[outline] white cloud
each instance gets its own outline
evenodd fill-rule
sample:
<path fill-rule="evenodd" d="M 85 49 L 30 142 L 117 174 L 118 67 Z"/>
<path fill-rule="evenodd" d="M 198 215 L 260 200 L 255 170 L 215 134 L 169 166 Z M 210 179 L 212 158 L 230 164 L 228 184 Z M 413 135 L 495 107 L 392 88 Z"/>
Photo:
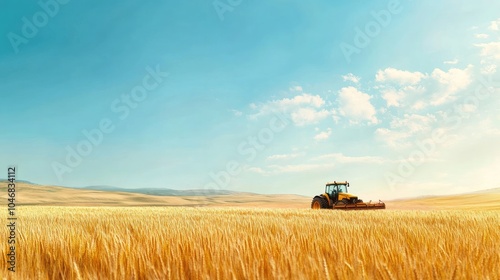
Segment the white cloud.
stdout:
<path fill-rule="evenodd" d="M 485 75 L 490 75 L 496 73 L 497 70 L 498 60 L 500 60 L 500 42 L 489 42 L 491 43 L 475 44 L 475 46 L 481 49 L 480 55 L 481 53 L 482 58 L 480 62 L 481 64 L 481 73 Z"/>
<path fill-rule="evenodd" d="M 411 135 L 407 132 L 403 132 L 394 130 L 391 130 L 387 128 L 379 128 L 375 131 L 375 135 L 379 140 L 380 141 L 384 143 L 388 146 L 394 148 L 404 148 L 410 146 L 410 142 L 404 141 Z"/>
<path fill-rule="evenodd" d="M 470 65 L 463 69 L 453 68 L 447 71 L 446 72 L 438 68 L 434 69 L 431 76 L 434 80 L 438 82 L 439 88 L 433 98 L 431 102 L 432 105 L 440 105 L 447 102 L 452 101 L 456 98 L 456 93 L 467 88 L 471 84 L 472 80 L 472 68 L 474 68 Z"/>
<path fill-rule="evenodd" d="M 322 106 L 326 103 L 325 102 L 319 95 L 312 95 L 305 93 L 304 94 L 296 96 L 292 98 L 286 98 L 279 100 L 271 102 L 275 104 L 279 107 L 284 108 L 286 108 L 292 106 L 302 105 L 307 104 L 305 105 L 310 105 L 317 108 Z"/>
<path fill-rule="evenodd" d="M 246 166 L 245 171 L 247 171 L 260 174 L 264 174 L 266 173 L 262 168 L 258 167 L 247 167 Z"/>
<path fill-rule="evenodd" d="M 387 105 L 387 107 L 394 106 L 394 107 L 398 107 L 400 106 L 400 102 L 403 97 L 403 92 L 395 90 L 396 89 L 386 89 L 388 90 L 383 90 L 381 91 L 382 95 L 382 98 L 386 101 Z"/>
<path fill-rule="evenodd" d="M 332 120 L 335 121 L 333 122 L 337 124 L 339 122 L 340 118 L 338 114 L 337 110 L 333 109 L 331 110 Z"/>
<path fill-rule="evenodd" d="M 495 59 L 500 60 L 500 42 L 491 42 L 489 43 L 478 44 L 474 45 L 481 48 L 481 55 L 486 57 L 490 57 Z"/>
<path fill-rule="evenodd" d="M 323 155 L 312 159 L 314 161 L 333 161 L 339 163 L 374 163 L 379 164 L 384 163 L 390 161 L 390 160 L 381 157 L 371 156 L 346 156 L 341 153 L 332 153 L 330 154 Z"/>
<path fill-rule="evenodd" d="M 267 160 L 288 160 L 293 159 L 299 156 L 299 154 L 295 153 L 291 154 L 280 154 L 272 155 L 267 157 Z"/>
<path fill-rule="evenodd" d="M 328 111 L 320 108 L 325 105 L 325 101 L 318 95 L 314 95 L 303 93 L 303 94 L 295 96 L 291 98 L 282 98 L 284 99 L 270 101 L 260 105 L 250 104 L 250 108 L 259 112 L 249 115 L 249 119 L 256 119 L 261 116 L 277 112 L 289 115 L 295 125 L 301 126 L 316 123 L 330 115 Z"/>
<path fill-rule="evenodd" d="M 310 171 L 326 170 L 330 169 L 335 165 L 331 164 L 299 164 L 295 165 L 289 165 L 281 166 L 275 165 L 269 166 L 270 168 L 270 172 L 275 173 L 296 173 Z"/>
<path fill-rule="evenodd" d="M 331 128 L 328 129 L 328 130 L 321 132 L 316 135 L 315 135 L 314 139 L 317 141 L 321 141 L 326 140 L 331 136 L 332 132 Z"/>
<path fill-rule="evenodd" d="M 377 87 L 380 91 L 381 97 L 385 100 L 387 108 L 392 107 L 399 107 L 408 109 L 410 108 L 419 110 L 423 108 L 423 106 L 419 108 L 414 107 L 415 104 L 420 102 L 420 101 L 425 95 L 423 94 L 427 91 L 426 87 L 426 83 L 415 85 L 407 85 L 403 86 L 399 85 L 394 86 L 392 85 L 381 85 Z M 419 105 L 424 105 L 423 103 Z"/>
<path fill-rule="evenodd" d="M 302 92 L 303 90 L 304 89 L 300 86 L 294 86 L 292 87 L 288 90 L 293 91 L 297 91 Z"/>
<path fill-rule="evenodd" d="M 284 165 L 269 165 L 264 168 L 256 167 L 248 167 L 244 170 L 260 174 L 268 175 L 272 174 L 293 173 L 297 173 L 315 171 L 327 170 L 332 168 L 335 166 L 331 163 L 324 164 L 306 164 Z"/>
<path fill-rule="evenodd" d="M 489 37 L 489 35 L 487 34 L 482 33 L 478 34 L 475 34 L 475 37 L 481 39 L 485 39 Z"/>
<path fill-rule="evenodd" d="M 406 114 L 401 118 L 394 117 L 390 124 L 390 128 L 378 128 L 375 132 L 376 137 L 390 147 L 397 148 L 404 148 L 411 145 L 410 139 L 415 137 L 417 135 L 423 135 L 431 131 L 436 121 L 436 117 L 433 115 Z"/>
<path fill-rule="evenodd" d="M 360 79 L 360 77 L 353 75 L 355 74 L 349 73 L 347 75 L 343 75 L 342 77 L 344 81 L 350 81 L 354 83 L 359 83 Z"/>
<path fill-rule="evenodd" d="M 416 110 L 420 110 L 426 107 L 426 103 L 424 101 L 420 100 L 419 100 L 415 102 L 411 108 Z"/>
<path fill-rule="evenodd" d="M 481 69 L 481 73 L 485 75 L 491 75 L 495 73 L 496 73 L 497 69 L 497 65 L 494 63 L 490 62 L 486 60 L 482 60 L 481 62 L 482 66 Z"/>
<path fill-rule="evenodd" d="M 497 31 L 500 30 L 500 18 L 494 21 L 491 21 L 489 27 L 487 27 L 491 30 Z"/>
<path fill-rule="evenodd" d="M 342 88 L 339 92 L 339 102 L 341 107 L 340 110 L 343 115 L 349 118 L 354 122 L 367 120 L 373 123 L 378 123 L 376 116 L 376 111 L 374 107 L 370 102 L 371 97 L 367 94 L 366 94 L 351 86 Z"/>
<path fill-rule="evenodd" d="M 422 79 L 427 76 L 420 72 L 412 72 L 390 68 L 386 68 L 386 69 L 378 71 L 376 75 L 376 81 L 381 82 L 395 82 L 401 84 L 414 84 L 418 83 Z"/>
<path fill-rule="evenodd" d="M 431 130 L 433 123 L 437 122 L 435 116 L 430 115 L 406 114 L 401 118 L 396 118 L 392 120 L 390 126 L 394 129 L 402 129 L 406 131 L 412 135 L 421 132 Z"/>
<path fill-rule="evenodd" d="M 451 60 L 442 62 L 445 64 L 449 64 L 454 65 L 458 63 L 459 62 L 458 59 L 455 59 Z"/>
<path fill-rule="evenodd" d="M 240 111 L 233 109 L 231 109 L 230 112 L 232 112 L 234 115 L 235 116 L 239 117 L 242 116 L 243 113 Z"/>
<path fill-rule="evenodd" d="M 298 126 L 302 126 L 310 124 L 315 124 L 327 117 L 330 113 L 326 110 L 322 110 L 318 111 L 314 109 L 310 108 L 299 108 L 299 109 L 291 113 L 291 118 L 294 123 Z"/>

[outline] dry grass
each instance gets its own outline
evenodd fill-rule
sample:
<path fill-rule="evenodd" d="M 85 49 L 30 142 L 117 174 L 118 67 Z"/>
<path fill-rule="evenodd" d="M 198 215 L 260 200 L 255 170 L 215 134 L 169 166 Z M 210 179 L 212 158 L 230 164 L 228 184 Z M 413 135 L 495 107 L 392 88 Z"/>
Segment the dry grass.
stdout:
<path fill-rule="evenodd" d="M 299 210 L 289 210 L 213 208 L 58 207 L 28 206 L 18 210 L 18 270 L 15 274 L 15 279 L 371 279 L 500 279 L 500 248 L 500 211 L 373 211 L 355 212 Z M 6 243 L 0 249 L 2 263 L 6 263 Z M 3 267 L 0 277 L 10 279 L 12 275 Z M 0 235 L 7 236 L 6 226 L 1 228 Z M 7 219 L 3 210 L 0 218 Z"/>

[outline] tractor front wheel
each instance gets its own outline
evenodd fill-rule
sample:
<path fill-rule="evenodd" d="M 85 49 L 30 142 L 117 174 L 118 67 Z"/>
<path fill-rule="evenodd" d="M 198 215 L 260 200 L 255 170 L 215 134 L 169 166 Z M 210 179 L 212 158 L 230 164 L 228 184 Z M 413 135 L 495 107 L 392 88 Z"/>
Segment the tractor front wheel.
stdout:
<path fill-rule="evenodd" d="M 328 202 L 325 198 L 317 196 L 315 197 L 314 197 L 311 204 L 311 208 L 314 209 L 325 209 L 329 208 Z"/>

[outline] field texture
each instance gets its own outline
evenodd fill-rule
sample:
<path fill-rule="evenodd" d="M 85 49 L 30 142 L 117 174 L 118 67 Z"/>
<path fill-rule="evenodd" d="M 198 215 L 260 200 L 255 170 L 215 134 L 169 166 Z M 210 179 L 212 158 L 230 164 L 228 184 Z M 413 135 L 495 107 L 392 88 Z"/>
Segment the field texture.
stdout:
<path fill-rule="evenodd" d="M 18 209 L 17 271 L 11 274 L 4 265 L 0 275 L 3 279 L 500 279 L 500 211 L 412 211 L 390 210 L 347 212 L 329 210 L 251 209 L 234 208 L 98 207 L 60 207 L 26 206 Z M 6 263 L 7 241 L 0 248 L 2 264 Z M 0 235 L 8 236 L 7 228 L 3 226 Z M 0 216 L 6 222 L 7 216 L 3 212 Z"/>

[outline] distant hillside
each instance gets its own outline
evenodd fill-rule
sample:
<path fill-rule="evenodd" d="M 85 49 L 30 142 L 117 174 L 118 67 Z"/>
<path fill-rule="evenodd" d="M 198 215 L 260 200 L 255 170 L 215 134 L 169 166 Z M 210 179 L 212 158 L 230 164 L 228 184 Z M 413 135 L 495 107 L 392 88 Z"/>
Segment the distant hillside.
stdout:
<path fill-rule="evenodd" d="M 83 188 L 72 188 L 53 186 L 38 185 L 18 180 L 16 190 L 16 200 L 19 205 L 84 206 L 173 206 L 196 207 L 248 207 L 271 208 L 296 208 L 309 209 L 311 204 L 311 197 L 288 194 L 279 194 L 269 195 L 250 193 L 241 193 L 224 190 L 195 190 L 147 189 L 129 189 L 106 186 L 94 186 Z M 500 188 L 496 188 L 467 194 L 411 198 L 391 201 L 386 201 L 387 210 L 451 210 L 455 209 L 466 210 L 500 210 Z M 6 201 L 7 197 L 7 181 L 0 181 L 0 199 Z"/>
<path fill-rule="evenodd" d="M 89 186 L 78 188 L 69 187 L 65 187 L 61 186 L 63 188 L 91 190 L 113 192 L 119 192 L 134 193 L 151 195 L 160 196 L 196 196 L 219 195 L 234 195 L 240 192 L 233 192 L 235 191 L 216 189 L 200 189 L 180 190 L 172 189 L 164 188 L 166 189 L 154 188 L 139 188 L 135 189 L 127 188 L 123 188 L 112 186 L 100 185 L 102 186 Z M 22 180 L 15 180 L 16 183 L 22 183 L 30 185 L 39 185 L 30 181 Z M 8 182 L 8 180 L 0 178 L 0 183 Z"/>
<path fill-rule="evenodd" d="M 16 200 L 19 205 L 82 206 L 173 206 L 196 207 L 251 207 L 274 208 L 310 208 L 310 198 L 296 195 L 267 195 L 214 190 L 191 190 L 187 191 L 167 190 L 163 190 L 162 195 L 154 195 L 147 193 L 148 191 L 157 193 L 160 189 L 144 189 L 140 191 L 145 193 L 133 192 L 127 189 L 105 186 L 96 186 L 88 188 L 72 188 L 53 186 L 35 185 L 18 181 L 16 189 Z M 0 182 L 0 200 L 7 200 L 7 181 Z M 167 195 L 169 191 L 177 195 Z M 102 190 L 103 189 L 112 189 L 112 191 Z"/>
<path fill-rule="evenodd" d="M 491 193 L 495 194 L 496 192 L 496 194 L 500 193 L 500 188 L 490 188 L 492 189 L 487 189 L 474 192 L 472 193 L 482 193 L 486 194 Z"/>
<path fill-rule="evenodd" d="M 196 196 L 219 195 L 230 195 L 238 193 L 233 191 L 226 190 L 206 189 L 180 190 L 170 189 L 148 188 L 142 188 L 134 189 L 122 188 L 110 186 L 88 186 L 80 189 L 95 190 L 113 192 L 123 192 L 145 194 L 149 195 L 164 196 Z"/>
<path fill-rule="evenodd" d="M 468 210 L 500 210 L 500 188 L 493 188 L 469 193 L 461 194 L 436 196 L 418 197 L 417 198 L 401 199 L 387 202 L 387 209 L 411 209 L 434 210 L 451 210 L 455 209 Z"/>
<path fill-rule="evenodd" d="M 23 180 L 17 180 L 16 178 L 15 182 L 20 183 L 24 183 L 34 185 L 38 185 L 29 181 Z M 5 182 L 9 181 L 6 179 L 1 179 L 0 177 L 0 183 Z"/>

